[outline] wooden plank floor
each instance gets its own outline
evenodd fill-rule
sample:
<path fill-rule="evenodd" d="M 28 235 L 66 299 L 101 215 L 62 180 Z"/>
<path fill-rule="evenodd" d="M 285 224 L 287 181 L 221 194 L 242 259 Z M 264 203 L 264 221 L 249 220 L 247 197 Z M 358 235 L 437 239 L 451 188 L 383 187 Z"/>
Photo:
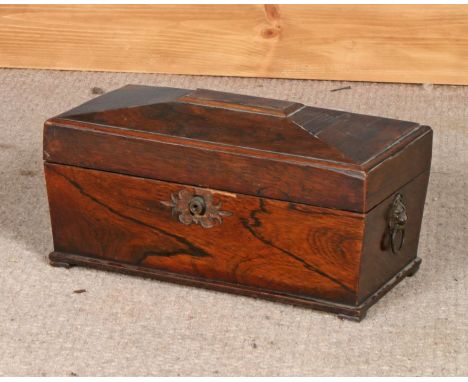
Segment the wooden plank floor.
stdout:
<path fill-rule="evenodd" d="M 464 5 L 225 5 L 141 5 L 134 6 L 108 5 L 1 5 L 0 10 L 0 67 L 72 69 L 107 71 L 122 71 L 290 78 L 422 83 L 468 84 L 468 6 Z"/>

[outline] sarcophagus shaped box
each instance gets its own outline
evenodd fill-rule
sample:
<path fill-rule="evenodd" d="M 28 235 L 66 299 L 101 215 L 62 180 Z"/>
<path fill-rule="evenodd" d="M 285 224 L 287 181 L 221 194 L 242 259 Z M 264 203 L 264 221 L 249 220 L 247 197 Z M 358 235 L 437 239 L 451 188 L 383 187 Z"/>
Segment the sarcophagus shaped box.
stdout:
<path fill-rule="evenodd" d="M 102 96 L 47 121 L 44 132 L 44 159 L 54 243 L 50 259 L 53 265 L 83 265 L 275 300 L 336 313 L 344 317 L 360 320 L 371 305 L 403 278 L 414 273 L 418 267 L 417 249 L 431 159 L 432 133 L 431 128 L 414 123 L 305 106 L 299 103 L 244 96 L 207 90 L 192 90 L 143 86 L 127 86 Z"/>

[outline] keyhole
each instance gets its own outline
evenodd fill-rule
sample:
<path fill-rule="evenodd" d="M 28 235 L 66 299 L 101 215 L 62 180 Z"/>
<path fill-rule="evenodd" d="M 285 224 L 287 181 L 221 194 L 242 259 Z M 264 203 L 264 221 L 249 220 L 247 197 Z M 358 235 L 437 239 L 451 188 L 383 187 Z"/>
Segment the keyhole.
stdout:
<path fill-rule="evenodd" d="M 199 196 L 194 196 L 196 197 L 193 197 L 189 204 L 189 210 L 192 215 L 202 215 L 206 212 L 206 207 L 205 202 L 203 198 Z"/>

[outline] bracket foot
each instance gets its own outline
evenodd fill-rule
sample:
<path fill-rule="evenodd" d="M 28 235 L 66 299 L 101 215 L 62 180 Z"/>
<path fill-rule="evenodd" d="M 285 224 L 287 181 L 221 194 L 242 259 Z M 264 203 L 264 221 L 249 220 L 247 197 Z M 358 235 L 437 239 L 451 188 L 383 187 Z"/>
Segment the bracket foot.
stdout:
<path fill-rule="evenodd" d="M 69 263 L 62 260 L 63 259 L 57 259 L 56 256 L 58 255 L 54 252 L 53 252 L 49 254 L 49 264 L 54 267 L 59 267 L 68 269 L 72 267 L 73 265 Z"/>

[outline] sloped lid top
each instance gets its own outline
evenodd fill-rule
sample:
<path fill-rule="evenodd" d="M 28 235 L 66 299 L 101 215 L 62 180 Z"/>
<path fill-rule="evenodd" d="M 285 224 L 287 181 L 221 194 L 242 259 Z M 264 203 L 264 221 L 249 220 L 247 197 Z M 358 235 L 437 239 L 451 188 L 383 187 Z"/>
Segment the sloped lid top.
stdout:
<path fill-rule="evenodd" d="M 239 95 L 208 90 L 192 90 L 144 86 L 130 85 L 113 92 L 108 93 L 59 116 L 59 118 L 126 129 L 187 139 L 188 145 L 192 140 L 245 148 L 261 152 L 272 152 L 294 157 L 307 158 L 340 164 L 352 168 L 365 168 L 370 161 L 375 164 L 377 158 L 383 159 L 388 149 L 405 137 L 416 131 L 420 125 L 416 123 L 304 106 L 299 103 Z"/>
<path fill-rule="evenodd" d="M 367 211 L 430 166 L 432 134 L 430 128 L 415 123 L 304 106 L 298 103 L 203 90 L 193 90 L 142 86 L 127 86 L 97 98 L 47 121 L 44 132 L 44 159 L 48 162 L 82 167 L 219 190 L 324 207 L 359 212 Z"/>

